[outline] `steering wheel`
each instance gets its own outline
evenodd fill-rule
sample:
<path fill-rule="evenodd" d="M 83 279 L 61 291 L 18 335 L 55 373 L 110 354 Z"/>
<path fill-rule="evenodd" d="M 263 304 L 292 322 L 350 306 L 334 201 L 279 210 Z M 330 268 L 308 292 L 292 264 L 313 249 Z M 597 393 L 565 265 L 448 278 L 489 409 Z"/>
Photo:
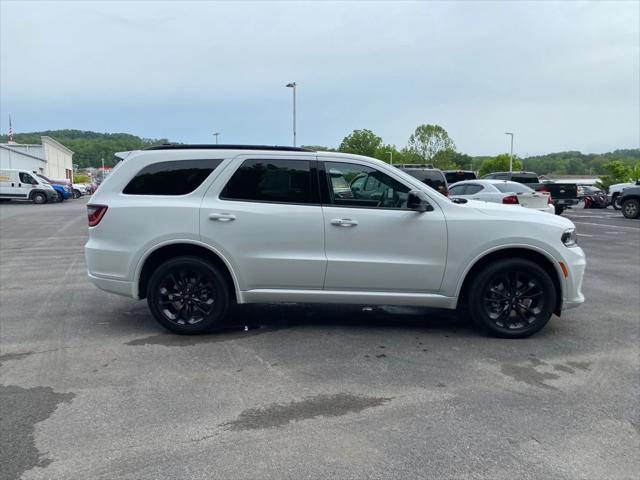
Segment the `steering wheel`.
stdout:
<path fill-rule="evenodd" d="M 394 189 L 390 188 L 386 188 L 383 192 L 377 205 L 378 208 L 384 207 L 388 207 L 395 208 L 397 207 L 400 201 L 398 193 Z M 391 195 L 388 194 L 391 193 Z"/>

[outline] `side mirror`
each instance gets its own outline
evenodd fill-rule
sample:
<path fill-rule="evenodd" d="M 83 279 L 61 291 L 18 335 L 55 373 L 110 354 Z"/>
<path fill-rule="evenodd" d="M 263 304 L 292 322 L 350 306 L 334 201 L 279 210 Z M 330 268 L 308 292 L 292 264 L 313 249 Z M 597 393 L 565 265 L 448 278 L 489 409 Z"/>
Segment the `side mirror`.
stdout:
<path fill-rule="evenodd" d="M 427 200 L 425 195 L 421 191 L 417 190 L 413 190 L 408 193 L 407 206 L 410 209 L 422 213 L 433 210 L 433 208 Z"/>

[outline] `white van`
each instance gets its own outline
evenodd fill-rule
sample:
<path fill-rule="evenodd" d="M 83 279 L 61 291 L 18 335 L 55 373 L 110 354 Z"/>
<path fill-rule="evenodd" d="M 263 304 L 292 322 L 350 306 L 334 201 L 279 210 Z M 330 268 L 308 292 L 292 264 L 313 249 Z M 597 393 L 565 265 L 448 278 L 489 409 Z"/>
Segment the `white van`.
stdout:
<path fill-rule="evenodd" d="M 41 204 L 49 202 L 55 202 L 57 198 L 57 194 L 53 187 L 43 179 L 36 175 L 26 170 L 12 169 L 2 169 L 0 172 L 0 199 L 19 199 L 30 200 L 37 204 Z"/>

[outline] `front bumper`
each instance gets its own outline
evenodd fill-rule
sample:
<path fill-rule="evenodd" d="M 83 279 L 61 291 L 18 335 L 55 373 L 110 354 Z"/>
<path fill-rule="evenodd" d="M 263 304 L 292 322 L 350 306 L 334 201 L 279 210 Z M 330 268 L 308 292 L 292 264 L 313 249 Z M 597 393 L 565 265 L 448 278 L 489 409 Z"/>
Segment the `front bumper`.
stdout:
<path fill-rule="evenodd" d="M 47 202 L 49 202 L 54 203 L 58 201 L 58 196 L 56 190 L 45 190 L 45 193 L 47 198 Z"/>
<path fill-rule="evenodd" d="M 563 260 L 568 270 L 568 275 L 564 280 L 562 311 L 577 307 L 586 301 L 582 291 L 583 279 L 586 267 L 586 257 L 583 250 L 579 247 L 572 247 L 567 249 Z"/>

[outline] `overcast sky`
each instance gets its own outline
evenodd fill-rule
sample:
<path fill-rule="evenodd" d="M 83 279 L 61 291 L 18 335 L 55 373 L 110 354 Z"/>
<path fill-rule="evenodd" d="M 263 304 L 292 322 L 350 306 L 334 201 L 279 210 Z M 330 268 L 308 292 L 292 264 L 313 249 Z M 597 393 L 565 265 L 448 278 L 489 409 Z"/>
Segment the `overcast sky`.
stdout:
<path fill-rule="evenodd" d="M 213 142 L 212 132 L 219 131 L 223 143 L 291 144 L 292 93 L 284 84 L 298 82 L 298 144 L 335 146 L 353 129 L 370 128 L 386 141 L 402 148 L 417 125 L 430 122 L 444 126 L 460 151 L 473 155 L 492 155 L 509 149 L 505 131 L 515 131 L 515 152 L 521 156 L 568 150 L 595 152 L 640 147 L 640 1 L 574 2 L 318 2 L 123 2 L 0 1 L 0 129 L 7 133 L 9 113 L 16 132 L 66 128 L 127 133 L 182 142 Z"/>

